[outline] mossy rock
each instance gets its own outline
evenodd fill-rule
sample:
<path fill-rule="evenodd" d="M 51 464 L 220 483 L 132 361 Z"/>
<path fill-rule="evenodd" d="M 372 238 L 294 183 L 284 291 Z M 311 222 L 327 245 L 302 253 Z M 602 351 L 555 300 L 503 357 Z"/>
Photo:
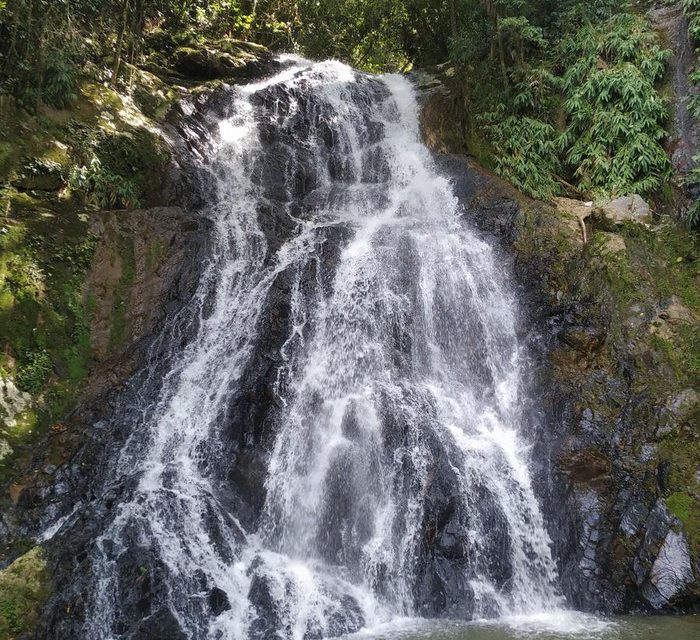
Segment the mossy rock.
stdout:
<path fill-rule="evenodd" d="M 268 50 L 261 46 L 229 39 L 223 39 L 214 43 L 198 44 L 194 43 L 178 47 L 173 54 L 173 66 L 176 71 L 186 77 L 196 80 L 233 79 L 249 79 L 264 72 L 266 66 L 272 62 L 272 56 Z"/>
<path fill-rule="evenodd" d="M 65 185 L 66 179 L 65 171 L 62 165 L 54 160 L 41 158 L 35 158 L 26 163 L 17 179 L 12 182 L 13 186 L 22 191 L 56 191 Z"/>
<path fill-rule="evenodd" d="M 31 632 L 37 623 L 40 609 L 52 592 L 51 580 L 48 574 L 46 561 L 41 547 L 37 546 L 17 559 L 0 573 L 0 640 L 12 640 L 23 637 Z"/>

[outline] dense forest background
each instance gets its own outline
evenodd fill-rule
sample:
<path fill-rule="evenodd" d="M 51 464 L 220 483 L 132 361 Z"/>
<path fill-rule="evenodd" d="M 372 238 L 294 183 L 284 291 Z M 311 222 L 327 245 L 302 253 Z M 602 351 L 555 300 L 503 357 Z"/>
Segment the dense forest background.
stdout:
<path fill-rule="evenodd" d="M 545 199 L 563 191 L 593 198 L 636 193 L 659 200 L 669 197 L 671 165 L 663 146 L 669 107 L 662 85 L 668 52 L 643 13 L 649 3 L 607 0 L 0 0 L 0 89 L 13 94 L 29 110 L 41 101 L 60 108 L 72 100 L 76 78 L 91 66 L 101 68 L 111 83 L 127 82 L 127 68 L 155 55 L 166 56 L 178 47 L 198 41 L 233 38 L 257 42 L 276 50 L 298 51 L 312 58 L 337 58 L 369 71 L 399 71 L 447 64 L 459 99 L 465 149 L 530 195 Z M 684 0 L 694 36 L 700 32 L 700 0 Z M 699 205 L 686 213 L 691 227 L 700 219 Z M 700 181 L 700 174 L 693 172 L 689 181 Z"/>

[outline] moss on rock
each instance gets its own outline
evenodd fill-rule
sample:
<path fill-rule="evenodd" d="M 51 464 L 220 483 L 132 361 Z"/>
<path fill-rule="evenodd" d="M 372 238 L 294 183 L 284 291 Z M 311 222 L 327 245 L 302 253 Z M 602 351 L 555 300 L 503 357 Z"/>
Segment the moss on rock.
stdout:
<path fill-rule="evenodd" d="M 599 496 L 610 548 L 598 550 L 601 564 L 609 563 L 607 576 L 624 575 L 641 547 L 644 523 L 624 545 L 619 542 L 619 510 L 632 494 L 641 513 L 663 497 L 687 538 L 694 565 L 700 558 L 700 486 L 697 471 L 700 464 L 699 395 L 694 391 L 700 384 L 700 249 L 697 236 L 671 224 L 644 225 L 627 221 L 614 223 L 579 204 L 559 201 L 556 207 L 532 203 L 520 216 L 515 248 L 518 260 L 538 283 L 549 314 L 555 313 L 560 324 L 551 357 L 555 383 L 567 393 L 574 408 L 570 442 L 563 445 L 558 466 L 582 492 L 593 491 Z M 620 589 L 619 581 L 610 588 Z"/>
<path fill-rule="evenodd" d="M 4 570 L 0 571 L 0 640 L 12 640 L 22 637 L 30 632 L 36 624 L 41 606 L 51 594 L 52 590 L 51 582 L 48 574 L 46 561 L 41 548 L 37 546 L 18 558 Z"/>

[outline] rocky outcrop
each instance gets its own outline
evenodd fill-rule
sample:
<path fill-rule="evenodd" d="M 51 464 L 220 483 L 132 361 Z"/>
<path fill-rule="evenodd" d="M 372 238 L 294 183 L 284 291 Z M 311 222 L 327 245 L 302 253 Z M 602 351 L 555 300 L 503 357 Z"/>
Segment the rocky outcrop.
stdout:
<path fill-rule="evenodd" d="M 0 638 L 27 637 L 37 621 L 39 607 L 51 595 L 51 585 L 47 570 L 47 564 L 41 548 L 37 546 L 25 552 L 8 567 L 0 571 Z"/>
<path fill-rule="evenodd" d="M 161 207 L 144 210 L 102 212 L 93 216 L 89 231 L 99 239 L 86 281 L 85 296 L 92 310 L 90 342 L 93 359 L 97 365 L 88 381 L 88 388 L 92 394 L 98 394 L 123 382 L 140 364 L 137 346 L 144 338 L 160 330 L 178 305 L 186 301 L 196 285 L 197 268 L 191 268 L 206 235 L 208 223 L 178 207 Z"/>
<path fill-rule="evenodd" d="M 260 76 L 269 71 L 271 65 L 275 64 L 273 55 L 265 47 L 252 43 L 234 40 L 229 38 L 206 44 L 194 44 L 177 48 L 173 56 L 173 67 L 177 72 L 190 79 L 199 80 L 229 79 L 244 80 Z"/>
<path fill-rule="evenodd" d="M 625 222 L 648 223 L 652 222 L 652 213 L 649 204 L 637 195 L 633 195 L 615 199 L 603 204 L 599 206 L 598 210 L 600 214 L 615 224 L 621 224 Z"/>
<path fill-rule="evenodd" d="M 523 303 L 523 334 L 529 336 L 537 373 L 532 394 L 540 400 L 534 410 L 542 427 L 536 437 L 535 459 L 540 467 L 539 479 L 565 594 L 571 604 L 582 609 L 609 611 L 696 611 L 700 589 L 700 490 L 697 473 L 699 456 L 697 366 L 692 360 L 698 349 L 697 276 L 689 261 L 697 259 L 697 241 L 685 231 L 668 226 L 650 226 L 631 221 L 635 216 L 607 216 L 584 203 L 559 199 L 555 206 L 531 201 L 465 158 L 439 154 L 435 160 L 452 178 L 466 216 L 501 247 L 505 263 L 511 260 Z"/>

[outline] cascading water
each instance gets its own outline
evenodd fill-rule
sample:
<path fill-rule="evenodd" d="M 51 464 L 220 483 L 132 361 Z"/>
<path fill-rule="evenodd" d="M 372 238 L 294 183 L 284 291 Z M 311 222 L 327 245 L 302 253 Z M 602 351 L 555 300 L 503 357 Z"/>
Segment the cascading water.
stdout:
<path fill-rule="evenodd" d="M 520 429 L 526 367 L 515 332 L 515 303 L 490 247 L 465 226 L 448 180 L 439 175 L 420 140 L 416 100 L 409 82 L 400 76 L 369 77 L 336 62 L 313 64 L 298 60 L 277 77 L 239 89 L 230 117 L 220 123 L 220 146 L 208 166 L 218 185 L 207 212 L 215 227 L 211 256 L 193 303 L 198 311 L 195 334 L 163 381 L 156 402 L 149 402 L 109 476 L 135 481 L 98 538 L 92 562 L 94 587 L 84 635 L 89 639 L 129 637 L 127 614 L 118 596 L 129 549 L 145 547 L 156 560 L 160 599 L 187 638 L 329 638 L 405 616 L 489 617 L 557 608 L 555 564 L 528 470 L 528 444 Z M 260 466 L 246 472 L 261 476 L 258 500 L 241 507 L 242 450 L 261 447 Z M 254 360 L 266 359 L 272 393 L 266 398 L 239 400 Z M 264 427 L 248 430 L 240 443 L 225 425 L 253 422 Z M 264 348 L 275 331 L 283 336 L 274 349 Z M 267 414 L 263 420 L 251 417 L 255 403 Z"/>

